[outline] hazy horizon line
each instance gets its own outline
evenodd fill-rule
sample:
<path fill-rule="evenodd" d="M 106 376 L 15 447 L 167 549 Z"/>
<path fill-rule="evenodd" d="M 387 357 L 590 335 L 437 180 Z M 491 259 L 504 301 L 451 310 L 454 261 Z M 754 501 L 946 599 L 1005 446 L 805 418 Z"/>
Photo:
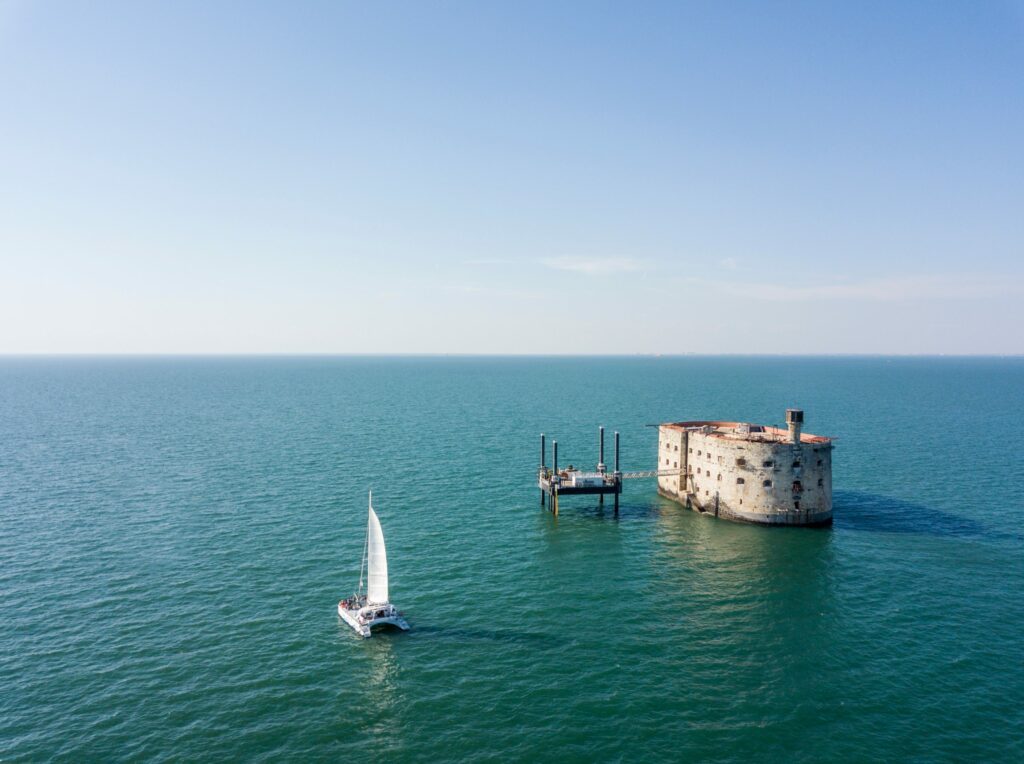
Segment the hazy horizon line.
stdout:
<path fill-rule="evenodd" d="M 637 352 L 633 353 L 513 353 L 429 352 L 243 352 L 199 352 L 30 352 L 12 353 L 0 352 L 0 359 L 29 358 L 286 358 L 532 358 L 681 358 L 693 357 L 714 358 L 971 358 L 1024 358 L 1024 352 L 1008 353 L 891 353 L 869 352 L 803 353 L 706 353 L 694 352 L 672 353 Z"/>

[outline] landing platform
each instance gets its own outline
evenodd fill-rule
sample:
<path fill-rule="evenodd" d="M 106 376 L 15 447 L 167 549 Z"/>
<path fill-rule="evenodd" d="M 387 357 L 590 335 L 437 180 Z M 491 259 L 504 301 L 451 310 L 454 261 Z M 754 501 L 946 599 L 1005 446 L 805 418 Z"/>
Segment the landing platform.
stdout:
<path fill-rule="evenodd" d="M 556 491 L 560 495 L 616 495 L 622 492 L 621 474 L 611 473 L 584 472 L 577 470 L 563 470 L 557 473 L 543 468 L 539 475 L 538 484 L 540 490 L 550 495 Z"/>

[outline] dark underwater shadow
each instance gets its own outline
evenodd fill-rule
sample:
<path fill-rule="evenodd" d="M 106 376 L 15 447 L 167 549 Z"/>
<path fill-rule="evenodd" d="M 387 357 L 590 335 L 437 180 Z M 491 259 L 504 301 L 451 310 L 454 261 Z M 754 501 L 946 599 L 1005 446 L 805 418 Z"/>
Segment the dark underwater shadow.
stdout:
<path fill-rule="evenodd" d="M 1021 535 L 994 528 L 974 519 L 902 499 L 860 491 L 842 490 L 833 494 L 833 527 L 838 530 L 850 530 L 874 532 L 918 534 L 948 537 L 986 539 L 1021 539 Z"/>

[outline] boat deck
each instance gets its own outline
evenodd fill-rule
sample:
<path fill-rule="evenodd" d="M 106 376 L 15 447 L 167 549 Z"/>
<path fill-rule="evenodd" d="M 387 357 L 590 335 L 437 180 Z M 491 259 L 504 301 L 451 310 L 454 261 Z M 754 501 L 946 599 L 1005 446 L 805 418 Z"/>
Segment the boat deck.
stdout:
<path fill-rule="evenodd" d="M 338 606 L 338 614 L 345 622 L 364 638 L 370 638 L 373 629 L 386 626 L 394 626 L 404 631 L 409 630 L 409 626 L 402 615 L 393 605 L 388 604 L 372 610 L 371 617 L 360 617 L 359 609 L 351 610 L 344 606 L 344 602 L 340 602 Z"/>

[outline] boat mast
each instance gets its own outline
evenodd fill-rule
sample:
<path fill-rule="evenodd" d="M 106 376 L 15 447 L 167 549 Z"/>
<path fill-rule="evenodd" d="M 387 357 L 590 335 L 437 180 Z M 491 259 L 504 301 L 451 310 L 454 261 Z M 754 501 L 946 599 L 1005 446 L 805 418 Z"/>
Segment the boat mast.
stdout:
<path fill-rule="evenodd" d="M 369 520 L 369 510 L 372 510 L 372 488 L 369 492 L 369 503 L 366 538 L 364 542 L 364 552 L 361 565 L 359 584 L 357 594 L 362 595 L 363 591 L 364 572 L 366 567 L 370 529 Z"/>

